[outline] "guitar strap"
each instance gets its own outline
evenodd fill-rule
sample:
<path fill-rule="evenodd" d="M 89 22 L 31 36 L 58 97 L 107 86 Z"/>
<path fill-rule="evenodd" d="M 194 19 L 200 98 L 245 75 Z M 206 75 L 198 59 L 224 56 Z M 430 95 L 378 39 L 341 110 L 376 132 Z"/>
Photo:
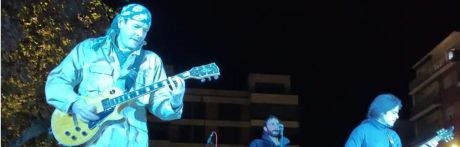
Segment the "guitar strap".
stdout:
<path fill-rule="evenodd" d="M 394 147 L 395 145 L 394 146 L 395 143 L 392 136 L 390 134 L 388 130 L 387 129 L 387 133 L 386 133 L 388 137 L 390 145 L 390 147 Z"/>
<path fill-rule="evenodd" d="M 135 60 L 133 64 L 130 68 L 130 72 L 126 75 L 125 88 L 129 91 L 133 86 L 133 84 L 135 84 L 138 72 L 140 68 L 140 66 L 143 61 L 145 55 L 145 51 L 141 49 L 140 54 Z"/>

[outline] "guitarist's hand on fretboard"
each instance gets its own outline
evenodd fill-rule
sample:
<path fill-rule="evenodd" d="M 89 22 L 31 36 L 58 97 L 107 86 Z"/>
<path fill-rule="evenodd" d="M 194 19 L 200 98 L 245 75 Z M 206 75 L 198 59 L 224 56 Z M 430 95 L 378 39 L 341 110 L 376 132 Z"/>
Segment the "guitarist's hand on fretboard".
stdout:
<path fill-rule="evenodd" d="M 454 126 L 449 127 L 451 128 L 445 129 L 441 129 L 436 132 L 437 135 L 434 137 L 430 139 L 418 147 L 436 147 L 440 141 L 448 142 L 453 140 L 454 139 L 454 135 L 453 130 L 454 130 Z"/>
<path fill-rule="evenodd" d="M 171 104 L 173 108 L 179 107 L 183 103 L 183 99 L 185 91 L 185 80 L 179 77 L 168 77 L 168 80 L 169 86 L 166 86 L 169 88 L 172 95 L 172 97 Z"/>

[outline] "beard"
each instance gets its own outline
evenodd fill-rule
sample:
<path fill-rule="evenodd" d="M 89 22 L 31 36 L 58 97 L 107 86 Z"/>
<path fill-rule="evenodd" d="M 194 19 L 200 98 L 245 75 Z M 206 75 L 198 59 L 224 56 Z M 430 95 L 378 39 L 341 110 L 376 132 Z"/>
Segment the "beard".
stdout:
<path fill-rule="evenodd" d="M 273 130 L 265 132 L 267 135 L 274 137 L 280 137 L 280 131 L 278 130 Z"/>

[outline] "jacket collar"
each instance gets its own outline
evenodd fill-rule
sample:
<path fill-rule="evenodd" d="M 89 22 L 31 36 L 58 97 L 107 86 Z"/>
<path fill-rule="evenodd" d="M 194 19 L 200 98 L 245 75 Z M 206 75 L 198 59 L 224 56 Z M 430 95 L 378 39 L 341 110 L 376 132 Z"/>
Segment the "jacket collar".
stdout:
<path fill-rule="evenodd" d="M 269 142 L 273 145 L 274 145 L 274 141 L 273 143 L 269 135 L 264 133 L 262 136 L 262 139 Z M 283 138 L 279 141 L 281 142 L 282 140 L 284 144 L 283 145 L 283 146 L 289 144 L 290 142 L 291 141 L 287 138 L 283 136 Z"/>

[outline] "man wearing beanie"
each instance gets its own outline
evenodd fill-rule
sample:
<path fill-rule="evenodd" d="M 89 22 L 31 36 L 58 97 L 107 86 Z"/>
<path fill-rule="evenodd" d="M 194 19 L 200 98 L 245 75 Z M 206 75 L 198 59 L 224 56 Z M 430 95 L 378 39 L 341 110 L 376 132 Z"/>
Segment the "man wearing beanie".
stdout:
<path fill-rule="evenodd" d="M 84 146 L 114 146 L 147 147 L 149 142 L 147 123 L 147 111 L 159 118 L 163 120 L 171 120 L 180 119 L 182 114 L 183 98 L 185 90 L 185 80 L 178 77 L 167 78 L 161 58 L 158 55 L 151 51 L 143 49 L 146 36 L 152 24 L 152 15 L 146 7 L 139 4 L 130 4 L 123 7 L 120 13 L 116 15 L 112 23 L 105 36 L 97 38 L 90 38 L 83 41 L 76 45 L 60 64 L 49 73 L 45 89 L 47 103 L 59 110 L 77 117 L 84 122 L 95 121 L 101 119 L 99 115 L 95 113 L 96 107 L 90 104 L 85 99 L 99 96 L 114 87 L 124 92 L 132 91 L 157 82 L 165 80 L 169 82 L 171 86 L 166 86 L 150 94 L 145 95 L 130 102 L 123 106 L 119 113 L 124 118 L 119 121 L 107 123 L 92 140 L 85 143 Z"/>

